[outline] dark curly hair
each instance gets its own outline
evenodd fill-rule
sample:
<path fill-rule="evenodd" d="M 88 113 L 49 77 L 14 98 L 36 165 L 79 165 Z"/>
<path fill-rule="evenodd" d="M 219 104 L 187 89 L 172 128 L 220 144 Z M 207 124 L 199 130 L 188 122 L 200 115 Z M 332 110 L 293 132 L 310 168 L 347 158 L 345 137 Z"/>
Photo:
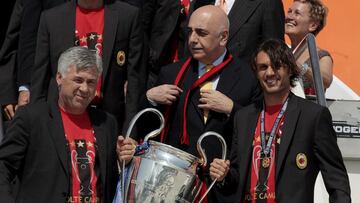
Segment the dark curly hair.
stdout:
<path fill-rule="evenodd" d="M 271 63 L 272 67 L 276 68 L 280 68 L 282 66 L 285 68 L 289 68 L 290 72 L 290 83 L 291 87 L 295 87 L 295 82 L 297 79 L 299 75 L 299 70 L 298 72 L 296 61 L 292 52 L 288 46 L 286 45 L 284 41 L 276 39 L 269 39 L 265 41 L 257 48 L 257 49 L 252 59 L 251 64 L 254 71 L 256 72 L 256 57 L 260 52 L 264 52 L 269 56 Z"/>

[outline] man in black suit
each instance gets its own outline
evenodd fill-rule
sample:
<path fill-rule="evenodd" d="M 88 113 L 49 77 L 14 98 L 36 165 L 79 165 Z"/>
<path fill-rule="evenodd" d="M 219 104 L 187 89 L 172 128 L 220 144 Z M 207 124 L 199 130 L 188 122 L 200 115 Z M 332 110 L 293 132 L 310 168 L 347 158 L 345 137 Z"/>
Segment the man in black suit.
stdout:
<path fill-rule="evenodd" d="M 203 5 L 213 4 L 223 8 L 227 14 L 230 22 L 228 49 L 233 55 L 244 59 L 249 60 L 258 45 L 266 39 L 275 38 L 280 39 L 284 39 L 284 23 L 285 17 L 284 15 L 283 4 L 281 0 L 194 0 L 191 4 L 190 10 L 195 10 Z"/>
<path fill-rule="evenodd" d="M 231 140 L 232 118 L 233 113 L 242 106 L 244 106 L 255 100 L 260 94 L 257 82 L 249 66 L 244 62 L 232 56 L 230 52 L 226 50 L 226 44 L 228 39 L 229 25 L 226 14 L 219 8 L 215 6 L 210 5 L 198 9 L 192 15 L 188 24 L 189 40 L 188 45 L 193 56 L 174 64 L 169 65 L 162 68 L 158 79 L 157 86 L 147 91 L 147 97 L 150 102 L 154 103 L 162 109 L 166 120 L 166 125 L 164 133 L 161 136 L 160 140 L 175 147 L 197 156 L 196 143 L 201 134 L 207 131 L 215 131 L 221 134 L 230 145 Z M 221 147 L 218 140 L 211 138 L 204 140 L 204 147 L 209 160 L 221 156 Z M 208 87 L 210 83 L 212 87 Z"/>
<path fill-rule="evenodd" d="M 19 106 L 29 104 L 30 94 L 29 89 L 31 80 L 32 68 L 34 64 L 35 52 L 36 50 L 37 36 L 41 13 L 46 10 L 57 6 L 71 0 L 21 0 L 23 5 L 23 10 L 22 12 L 23 16 L 21 20 L 21 25 L 19 41 L 18 58 L 17 56 L 18 64 L 18 70 L 16 76 L 18 88 L 15 93 L 19 93 L 18 102 L 17 102 Z M 140 0 L 135 1 L 133 0 L 120 0 L 136 6 L 141 7 L 143 2 Z"/>
<path fill-rule="evenodd" d="M 64 52 L 60 57 L 56 80 L 59 91 L 58 99 L 33 103 L 19 109 L 5 136 L 4 140 L 0 146 L 0 202 L 15 202 L 11 194 L 10 183 L 16 175 L 20 180 L 20 188 L 16 198 L 16 202 L 54 202 L 58 203 L 69 202 L 111 202 L 115 192 L 118 172 L 116 165 L 117 158 L 116 153 L 117 126 L 115 118 L 109 114 L 88 106 L 95 95 L 97 81 L 102 72 L 101 59 L 92 51 L 83 47 L 72 47 Z"/>
<path fill-rule="evenodd" d="M 145 72 L 143 66 L 140 65 L 143 41 L 139 13 L 137 8 L 122 2 L 116 1 L 112 3 L 105 3 L 101 0 L 95 1 L 89 1 L 79 0 L 66 3 L 52 9 L 43 12 L 40 22 L 35 60 L 30 89 L 31 97 L 31 102 L 41 99 L 53 99 L 57 94 L 57 89 L 55 81 L 56 67 L 56 62 L 60 53 L 70 47 L 74 45 L 86 46 L 90 49 L 96 50 L 98 54 L 102 56 L 104 70 L 97 88 L 97 93 L 93 104 L 98 108 L 100 108 L 114 115 L 118 121 L 119 129 L 121 131 L 126 118 L 131 119 L 134 114 L 138 111 L 138 101 L 141 94 L 145 87 Z"/>
<path fill-rule="evenodd" d="M 235 197 L 228 202 L 236 201 L 247 202 L 291 202 L 300 203 L 305 202 L 313 202 L 314 186 L 317 175 L 321 171 L 324 182 L 329 195 L 329 202 L 337 202 L 342 203 L 351 202 L 349 181 L 339 148 L 336 142 L 336 135 L 332 125 L 332 120 L 329 110 L 310 101 L 297 97 L 291 93 L 290 89 L 298 75 L 296 63 L 291 51 L 283 41 L 275 40 L 268 40 L 261 45 L 257 51 L 257 55 L 253 60 L 253 68 L 263 90 L 264 100 L 239 110 L 235 116 L 234 127 L 233 144 L 230 159 L 226 161 L 215 159 L 210 168 L 210 174 L 213 179 L 217 178 L 218 181 L 225 181 L 221 184 L 224 195 Z"/>

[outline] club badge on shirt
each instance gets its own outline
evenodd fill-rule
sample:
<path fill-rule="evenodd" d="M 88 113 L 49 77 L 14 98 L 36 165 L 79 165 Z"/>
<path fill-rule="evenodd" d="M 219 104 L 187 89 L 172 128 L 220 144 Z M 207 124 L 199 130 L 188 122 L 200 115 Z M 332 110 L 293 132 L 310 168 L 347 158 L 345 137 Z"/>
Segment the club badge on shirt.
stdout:
<path fill-rule="evenodd" d="M 296 157 L 296 163 L 298 168 L 300 169 L 304 169 L 306 168 L 308 163 L 307 156 L 303 153 L 298 153 Z"/>
<path fill-rule="evenodd" d="M 117 58 L 117 63 L 119 66 L 123 66 L 125 64 L 125 60 L 126 56 L 125 58 L 125 52 L 123 51 L 118 51 L 117 56 L 116 60 Z"/>

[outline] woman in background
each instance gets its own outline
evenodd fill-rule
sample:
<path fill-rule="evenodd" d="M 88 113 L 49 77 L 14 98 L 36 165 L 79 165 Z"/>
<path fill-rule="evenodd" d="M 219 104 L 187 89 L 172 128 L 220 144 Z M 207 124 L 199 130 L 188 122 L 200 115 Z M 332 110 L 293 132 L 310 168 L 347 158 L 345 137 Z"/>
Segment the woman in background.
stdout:
<path fill-rule="evenodd" d="M 309 52 L 306 43 L 302 43 L 309 32 L 316 35 L 324 28 L 328 11 L 321 1 L 317 0 L 295 0 L 288 10 L 285 21 L 285 32 L 291 40 L 291 46 L 293 50 L 303 82 L 305 95 L 315 95 L 315 91 L 313 83 L 313 77 L 310 60 Z M 329 87 L 333 78 L 333 61 L 329 52 L 318 47 L 317 48 L 319 57 L 320 71 L 325 89 Z"/>

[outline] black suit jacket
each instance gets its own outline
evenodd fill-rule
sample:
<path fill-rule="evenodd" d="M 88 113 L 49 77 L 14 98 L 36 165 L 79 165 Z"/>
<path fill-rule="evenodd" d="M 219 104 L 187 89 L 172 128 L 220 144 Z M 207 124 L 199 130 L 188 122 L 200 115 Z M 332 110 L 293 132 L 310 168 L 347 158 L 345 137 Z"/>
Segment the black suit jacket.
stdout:
<path fill-rule="evenodd" d="M 329 110 L 314 103 L 291 94 L 285 115 L 285 119 L 282 128 L 282 136 L 277 156 L 275 181 L 276 202 L 292 202 L 296 203 L 313 202 L 315 180 L 320 170 L 329 196 L 329 201 L 343 203 L 350 202 L 350 188 L 348 178 L 341 154 L 336 142 L 336 135 L 332 125 L 332 119 Z M 246 189 L 246 183 L 250 169 L 252 160 L 252 144 L 255 130 L 260 112 L 262 108 L 262 103 L 260 102 L 251 105 L 240 110 L 236 113 L 234 121 L 234 128 L 233 143 L 231 155 L 231 169 L 227 176 L 223 190 L 224 194 L 233 193 L 232 197 L 238 200 L 243 196 Z M 307 158 L 307 167 L 304 169 L 298 169 L 296 162 L 296 156 L 300 153 L 304 153 Z M 231 203 L 234 199 L 228 201 Z"/>
<path fill-rule="evenodd" d="M 19 44 L 18 55 L 17 59 L 18 63 L 17 82 L 19 86 L 25 85 L 29 86 L 31 78 L 32 70 L 34 63 L 34 59 L 35 55 L 37 34 L 38 30 L 41 13 L 43 11 L 55 7 L 69 0 L 21 0 L 24 8 L 22 14 L 21 24 L 19 38 Z"/>
<path fill-rule="evenodd" d="M 145 87 L 145 69 L 140 65 L 142 45 L 142 36 L 141 27 L 138 9 L 126 3 L 117 1 L 113 3 L 105 5 L 103 43 L 103 80 L 102 87 L 103 99 L 98 107 L 114 115 L 118 122 L 119 130 L 123 127 L 125 114 L 129 120 L 138 110 L 138 100 Z M 42 14 L 39 28 L 35 61 L 31 83 L 31 102 L 41 99 L 49 99 L 56 98 L 57 94 L 57 86 L 55 78 L 57 71 L 57 64 L 60 54 L 67 49 L 75 45 L 75 26 L 76 2 L 68 2 L 52 9 L 46 11 Z M 125 64 L 121 66 L 117 62 L 117 54 L 121 51 L 125 52 Z M 128 81 L 126 100 L 125 105 L 124 84 Z"/>
<path fill-rule="evenodd" d="M 20 180 L 20 185 L 19 192 L 16 198 L 16 202 L 46 202 L 63 203 L 70 192 L 71 170 L 71 165 L 69 149 L 66 143 L 62 121 L 58 106 L 55 102 L 51 103 L 39 102 L 27 106 L 20 109 L 14 119 L 7 132 L 3 142 L 0 146 L 0 202 L 13 202 L 10 193 L 10 181 L 17 175 Z M 104 194 L 105 202 L 111 202 L 115 193 L 117 178 L 116 152 L 117 128 L 115 119 L 107 113 L 91 108 L 87 110 L 95 132 L 97 148 L 97 166 L 101 183 L 101 189 Z"/>
<path fill-rule="evenodd" d="M 149 51 L 148 58 L 149 74 L 150 86 L 152 87 L 156 81 L 157 76 L 159 73 L 161 67 L 170 63 L 169 61 L 170 55 L 173 50 L 171 50 L 172 46 L 172 40 L 175 35 L 178 41 L 178 47 L 179 57 L 183 58 L 184 46 L 186 40 L 186 36 L 185 29 L 187 23 L 185 15 L 181 15 L 181 4 L 179 0 L 145 0 L 143 8 L 143 22 L 146 38 L 148 41 Z"/>
<path fill-rule="evenodd" d="M 12 104 L 16 104 L 18 99 L 18 90 L 16 82 L 17 78 L 16 71 L 17 73 L 17 64 L 16 60 L 17 54 L 20 25 L 22 14 L 23 9 L 22 0 L 17 0 L 15 3 L 7 30 L 6 35 L 4 42 L 0 51 L 0 105 Z"/>
<path fill-rule="evenodd" d="M 34 64 L 34 60 L 35 56 L 37 34 L 41 15 L 42 12 L 48 9 L 55 7 L 71 0 L 22 0 L 24 7 L 23 16 L 24 16 L 21 20 L 21 25 L 19 42 L 18 59 L 19 64 L 18 66 L 19 70 L 17 76 L 19 85 L 29 85 L 31 81 L 32 68 Z M 141 7 L 141 0 L 133 1 L 135 0 L 120 0 L 129 3 L 135 6 Z M 105 0 L 104 3 L 110 3 L 115 0 Z"/>
<path fill-rule="evenodd" d="M 139 8 L 142 8 L 144 3 L 144 0 L 119 0 L 119 1 L 125 2 L 131 5 L 135 6 Z"/>
<path fill-rule="evenodd" d="M 271 38 L 284 39 L 284 24 L 285 19 L 282 0 L 235 0 L 235 1 L 228 15 L 230 23 L 228 46 L 229 51 L 234 55 L 244 59 L 249 59 L 259 44 L 267 39 Z M 215 0 L 193 0 L 191 6 L 191 10 L 194 10 L 202 6 L 215 3 Z"/>
<path fill-rule="evenodd" d="M 196 156 L 199 155 L 196 148 L 197 141 L 201 134 L 207 131 L 213 131 L 217 132 L 223 136 L 227 142 L 228 146 L 230 147 L 232 132 L 232 117 L 225 114 L 212 111 L 209 112 L 209 116 L 206 125 L 203 120 L 203 112 L 198 106 L 200 97 L 199 88 L 193 91 L 189 99 L 187 114 L 188 126 L 188 131 L 190 143 L 189 146 L 182 146 L 180 143 L 180 137 L 182 126 L 182 111 L 186 94 L 187 91 L 198 77 L 198 61 L 192 60 L 190 68 L 184 77 L 183 84 L 179 87 L 184 91 L 173 106 L 174 113 L 170 121 L 170 129 L 167 138 L 166 143 Z M 216 90 L 220 91 L 228 97 L 233 100 L 234 104 L 233 112 L 237 111 L 241 106 L 245 106 L 259 98 L 260 92 L 257 81 L 251 69 L 246 63 L 235 58 L 221 71 Z M 180 62 L 163 67 L 159 76 L 157 85 L 166 84 L 173 84 L 175 78 L 184 62 L 185 61 L 180 61 Z M 221 146 L 216 138 L 210 137 L 204 140 L 203 146 L 207 153 L 209 162 L 215 157 L 221 157 Z"/>

